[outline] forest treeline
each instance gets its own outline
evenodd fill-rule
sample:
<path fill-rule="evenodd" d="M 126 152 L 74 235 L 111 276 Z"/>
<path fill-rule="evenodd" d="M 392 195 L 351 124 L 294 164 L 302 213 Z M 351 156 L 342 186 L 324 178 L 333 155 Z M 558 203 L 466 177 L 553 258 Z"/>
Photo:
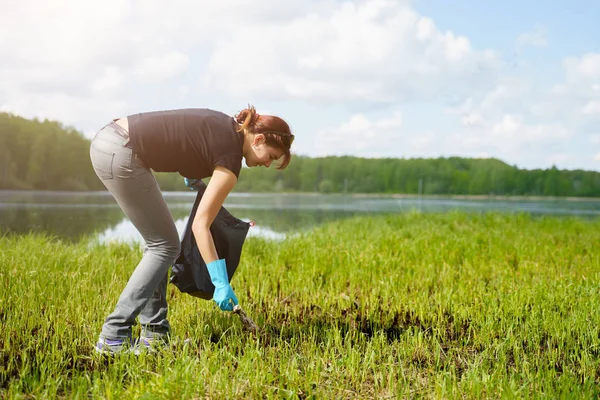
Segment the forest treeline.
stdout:
<path fill-rule="evenodd" d="M 600 173 L 592 171 L 548 169 L 524 170 L 495 159 L 475 159 L 455 157 L 431 159 L 367 159 L 349 156 L 314 158 L 296 156 L 284 171 L 262 168 L 243 168 L 235 190 L 239 192 L 275 192 L 279 191 L 335 193 L 389 193 L 441 195 L 514 195 L 600 197 Z M 74 129 L 55 121 L 31 120 L 5 113 L 0 113 L 0 189 L 71 190 L 80 191 L 105 189 L 93 171 L 89 157 L 90 140 Z M 159 173 L 157 177 L 162 190 L 186 190 L 181 177 L 177 174 Z"/>

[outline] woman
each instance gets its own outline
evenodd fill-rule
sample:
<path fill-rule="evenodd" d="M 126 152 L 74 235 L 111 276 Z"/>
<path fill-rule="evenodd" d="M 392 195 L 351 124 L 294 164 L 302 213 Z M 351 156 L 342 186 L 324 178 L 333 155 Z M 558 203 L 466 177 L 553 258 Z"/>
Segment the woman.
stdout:
<path fill-rule="evenodd" d="M 213 300 L 224 310 L 232 310 L 232 303 L 237 305 L 237 299 L 228 281 L 225 260 L 218 258 L 209 228 L 228 194 L 237 183 L 243 158 L 249 167 L 263 166 L 268 167 L 277 159 L 279 169 L 285 168 L 291 160 L 290 148 L 294 138 L 287 123 L 279 117 L 258 114 L 250 105 L 233 118 L 220 112 L 207 109 L 187 109 L 141 113 L 113 121 L 97 133 L 91 144 L 90 155 L 95 172 L 142 236 L 146 245 L 143 256 L 120 296 L 114 312 L 107 317 L 95 349 L 103 353 L 114 353 L 129 349 L 132 344 L 132 327 L 138 314 L 142 328 L 141 336 L 137 346 L 153 347 L 166 342 L 170 329 L 167 314 L 166 292 L 169 268 L 177 257 L 180 249 L 180 240 L 172 217 L 151 170 L 159 172 L 179 172 L 183 177 L 199 179 L 211 177 L 194 219 L 192 228 L 201 255 L 207 266 L 215 289 Z"/>

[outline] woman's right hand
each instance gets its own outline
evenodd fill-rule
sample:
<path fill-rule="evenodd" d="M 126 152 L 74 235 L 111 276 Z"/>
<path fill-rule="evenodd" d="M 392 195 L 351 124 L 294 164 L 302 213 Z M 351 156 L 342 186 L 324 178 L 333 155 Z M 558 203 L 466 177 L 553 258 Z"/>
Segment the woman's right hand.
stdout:
<path fill-rule="evenodd" d="M 224 311 L 233 311 L 233 307 L 238 304 L 238 300 L 230 284 L 227 285 L 216 287 L 213 295 L 213 299 L 220 309 Z"/>
<path fill-rule="evenodd" d="M 227 272 L 225 259 L 220 259 L 206 264 L 211 280 L 215 288 L 213 296 L 213 299 L 223 311 L 233 311 L 233 306 L 238 304 L 238 300 L 230 285 Z"/>
<path fill-rule="evenodd" d="M 210 181 L 200 201 L 192 226 L 192 231 L 196 240 L 201 256 L 206 263 L 211 280 L 215 287 L 213 298 L 222 310 L 233 311 L 233 305 L 237 305 L 237 299 L 230 286 L 226 266 L 225 259 L 220 259 L 218 254 L 210 231 L 210 227 L 229 193 L 235 185 L 237 178 L 234 173 L 221 166 L 216 166 Z"/>

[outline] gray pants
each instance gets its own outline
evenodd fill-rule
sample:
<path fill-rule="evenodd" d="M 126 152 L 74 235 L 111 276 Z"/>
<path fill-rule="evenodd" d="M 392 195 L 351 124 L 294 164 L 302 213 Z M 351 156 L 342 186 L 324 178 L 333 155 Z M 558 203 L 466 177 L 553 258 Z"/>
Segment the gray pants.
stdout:
<path fill-rule="evenodd" d="M 91 161 L 97 175 L 116 200 L 118 204 L 140 233 L 145 241 L 146 245 L 142 259 L 134 271 L 120 297 L 114 311 L 106 318 L 101 335 L 109 339 L 131 338 L 132 328 L 138 314 L 142 327 L 142 335 L 150 338 L 163 336 L 169 333 L 170 328 L 167 318 L 166 290 L 168 281 L 168 270 L 178 255 L 180 247 L 180 239 L 171 214 L 163 197 L 156 180 L 151 171 L 137 156 L 130 147 L 127 132 L 115 123 L 111 123 L 98 132 L 92 142 L 90 150 Z"/>

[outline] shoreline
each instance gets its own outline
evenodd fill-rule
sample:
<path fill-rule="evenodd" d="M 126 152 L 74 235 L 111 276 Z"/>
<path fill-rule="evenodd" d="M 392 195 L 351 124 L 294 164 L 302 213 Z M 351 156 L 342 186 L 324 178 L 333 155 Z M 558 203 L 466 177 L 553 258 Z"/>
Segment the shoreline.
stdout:
<path fill-rule="evenodd" d="M 312 197 L 321 196 L 363 198 L 385 198 L 408 199 L 428 199 L 473 200 L 491 200 L 514 201 L 554 201 L 593 202 L 600 201 L 600 197 L 554 196 L 526 195 L 477 195 L 455 194 L 445 194 L 425 195 L 398 193 L 332 193 L 310 192 L 241 192 L 233 191 L 229 195 L 238 196 L 269 196 L 273 195 L 284 196 L 303 196 Z M 109 194 L 108 190 L 102 191 L 77 191 L 43 190 L 26 190 L 0 189 L 0 195 L 25 194 L 79 195 L 88 195 Z M 190 191 L 183 190 L 179 191 L 162 191 L 166 196 L 194 194 L 196 191 Z"/>

